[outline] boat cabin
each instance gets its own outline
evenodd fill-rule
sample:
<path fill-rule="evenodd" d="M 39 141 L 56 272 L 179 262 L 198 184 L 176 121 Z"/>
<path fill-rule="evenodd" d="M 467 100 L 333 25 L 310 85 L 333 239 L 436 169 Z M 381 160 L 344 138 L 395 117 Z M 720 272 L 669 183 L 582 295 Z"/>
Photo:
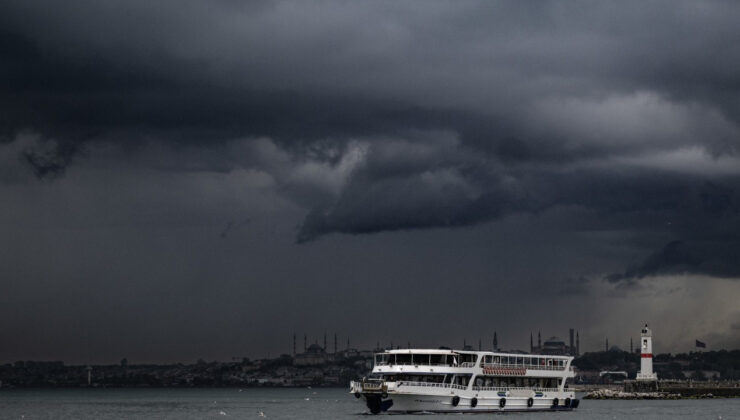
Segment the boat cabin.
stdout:
<path fill-rule="evenodd" d="M 564 370 L 568 363 L 568 358 L 546 355 L 487 353 L 475 353 L 457 352 L 449 350 L 425 350 L 421 351 L 407 350 L 392 350 L 382 353 L 376 353 L 375 358 L 375 366 L 437 366 L 460 367 L 473 367 L 477 365 L 483 368 L 520 368 L 534 370 Z"/>

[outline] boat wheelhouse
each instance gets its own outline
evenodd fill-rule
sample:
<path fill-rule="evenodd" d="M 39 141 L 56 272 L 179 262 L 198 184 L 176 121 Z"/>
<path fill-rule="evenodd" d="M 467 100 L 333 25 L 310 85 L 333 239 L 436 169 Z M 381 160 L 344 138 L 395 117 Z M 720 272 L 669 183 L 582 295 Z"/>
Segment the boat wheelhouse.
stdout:
<path fill-rule="evenodd" d="M 438 349 L 399 349 L 377 353 L 371 377 L 351 382 L 350 390 L 358 399 L 362 399 L 372 413 L 453 412 L 547 411 L 560 410 L 571 410 L 579 405 L 574 393 L 566 389 L 566 380 L 575 376 L 571 365 L 573 357 L 561 356 Z"/>

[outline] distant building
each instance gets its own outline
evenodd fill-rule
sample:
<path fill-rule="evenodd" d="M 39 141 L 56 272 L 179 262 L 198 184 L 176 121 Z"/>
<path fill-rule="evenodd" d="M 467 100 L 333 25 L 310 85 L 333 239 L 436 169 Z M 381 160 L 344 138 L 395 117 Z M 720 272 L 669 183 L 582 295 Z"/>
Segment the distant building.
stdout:
<path fill-rule="evenodd" d="M 566 344 L 566 342 L 558 337 L 553 336 L 543 342 L 542 344 L 541 335 L 538 331 L 538 339 L 537 346 L 534 345 L 532 336 L 530 336 L 530 352 L 534 354 L 551 355 L 565 355 L 578 356 L 579 338 L 574 344 L 574 336 L 577 338 L 577 333 L 574 335 L 574 329 L 570 329 L 569 332 L 570 340 L 570 344 Z"/>
<path fill-rule="evenodd" d="M 329 356 L 326 352 L 325 349 L 317 344 L 311 344 L 304 353 L 298 354 L 294 357 L 294 365 L 299 366 L 313 366 L 326 364 L 329 360 Z"/>
<path fill-rule="evenodd" d="M 360 351 L 356 349 L 351 348 L 347 348 L 347 349 L 341 352 L 340 351 L 340 356 L 346 359 L 348 359 L 360 357 Z"/>
<path fill-rule="evenodd" d="M 562 355 L 569 354 L 570 351 L 563 340 L 557 337 L 553 336 L 546 340 L 542 346 L 538 350 L 538 354 L 549 355 Z"/>

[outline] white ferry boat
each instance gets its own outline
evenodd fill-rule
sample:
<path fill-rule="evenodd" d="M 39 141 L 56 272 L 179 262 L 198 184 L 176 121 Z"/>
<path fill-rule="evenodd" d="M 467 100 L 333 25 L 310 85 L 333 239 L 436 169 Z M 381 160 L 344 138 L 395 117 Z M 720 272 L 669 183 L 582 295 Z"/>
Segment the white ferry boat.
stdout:
<path fill-rule="evenodd" d="M 489 412 L 571 410 L 578 407 L 579 402 L 574 393 L 566 388 L 566 380 L 575 376 L 571 364 L 573 357 L 560 356 L 438 349 L 405 349 L 387 351 L 375 354 L 375 363 L 371 377 L 351 382 L 349 391 L 366 404 L 371 413 L 407 413 L 424 412 L 447 413 L 480 413 Z"/>

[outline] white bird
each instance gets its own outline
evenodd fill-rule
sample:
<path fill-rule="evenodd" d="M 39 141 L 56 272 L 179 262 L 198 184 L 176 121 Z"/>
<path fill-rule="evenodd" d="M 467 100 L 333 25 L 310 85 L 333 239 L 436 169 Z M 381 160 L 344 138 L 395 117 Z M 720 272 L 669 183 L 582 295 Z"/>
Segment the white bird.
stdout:
<path fill-rule="evenodd" d="M 265 413 L 263 411 L 259 411 L 258 413 L 260 417 L 266 417 Z"/>
<path fill-rule="evenodd" d="M 223 411 L 220 411 L 219 414 L 223 416 L 225 416 L 228 414 Z"/>

